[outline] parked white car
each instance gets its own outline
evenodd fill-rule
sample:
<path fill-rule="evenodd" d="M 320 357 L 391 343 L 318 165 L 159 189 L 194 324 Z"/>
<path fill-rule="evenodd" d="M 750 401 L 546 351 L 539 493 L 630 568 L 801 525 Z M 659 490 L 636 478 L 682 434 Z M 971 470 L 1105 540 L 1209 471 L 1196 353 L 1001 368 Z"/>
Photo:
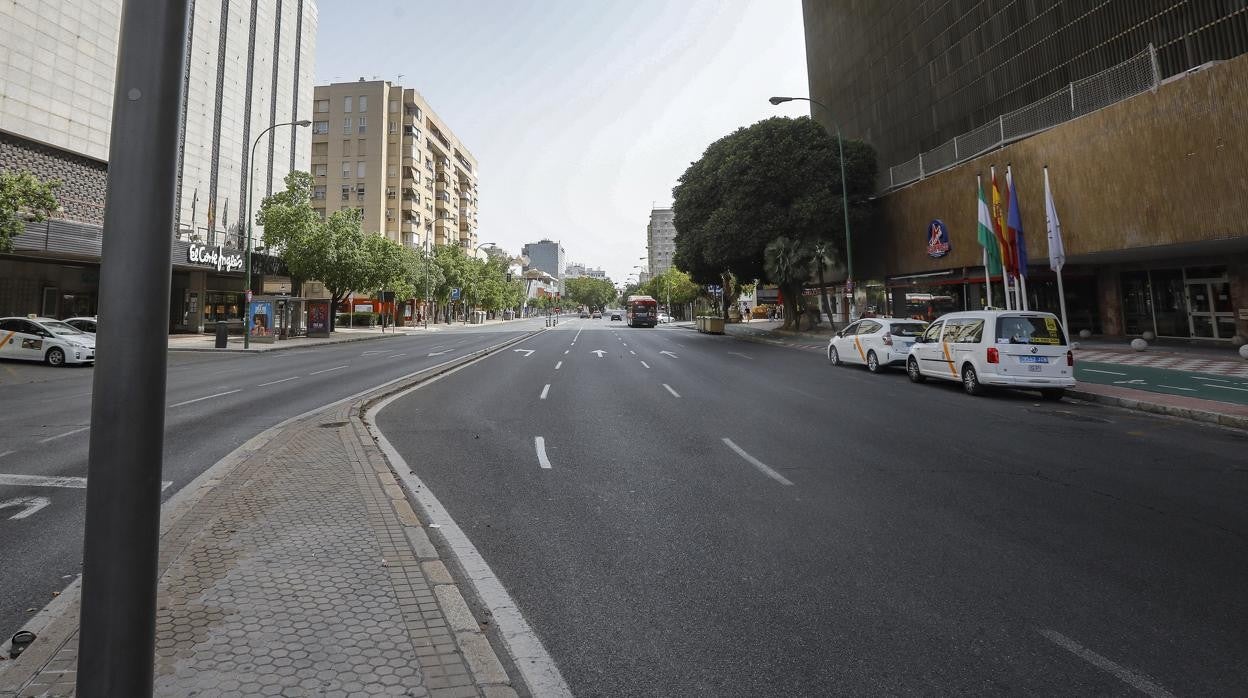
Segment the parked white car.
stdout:
<path fill-rule="evenodd" d="M 70 364 L 95 363 L 95 335 L 86 333 L 55 319 L 38 317 L 8 317 L 0 319 L 0 358 L 39 361 L 44 361 L 53 367 Z"/>
<path fill-rule="evenodd" d="M 847 364 L 865 365 L 873 373 L 879 372 L 883 367 L 893 364 L 904 364 L 915 338 L 922 334 L 928 324 L 920 320 L 893 318 L 864 318 L 849 325 L 829 339 L 826 351 L 829 362 L 834 365 Z"/>
<path fill-rule="evenodd" d="M 66 318 L 63 322 L 83 332 L 94 335 L 97 331 L 98 317 L 73 317 Z"/>
<path fill-rule="evenodd" d="M 960 381 L 968 394 L 980 395 L 986 386 L 1038 389 L 1045 399 L 1060 400 L 1066 389 L 1074 387 L 1074 359 L 1062 327 L 1054 314 L 1041 312 L 992 310 L 951 313 L 938 318 L 912 345 L 906 364 L 909 377 L 913 382 L 922 382 L 927 378 Z"/>

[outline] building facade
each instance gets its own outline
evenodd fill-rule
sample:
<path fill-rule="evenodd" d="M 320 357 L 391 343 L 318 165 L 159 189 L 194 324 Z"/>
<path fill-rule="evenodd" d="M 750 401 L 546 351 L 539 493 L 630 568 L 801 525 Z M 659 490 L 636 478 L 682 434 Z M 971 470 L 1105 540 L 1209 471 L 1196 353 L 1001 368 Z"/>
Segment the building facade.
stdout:
<path fill-rule="evenodd" d="M 567 265 L 564 271 L 564 279 L 586 277 L 600 279 L 607 279 L 605 270 L 598 268 L 591 268 L 582 263 L 573 263 Z"/>
<path fill-rule="evenodd" d="M 565 252 L 560 242 L 547 239 L 543 239 L 537 242 L 526 244 L 522 249 L 522 255 L 527 257 L 530 262 L 523 268 L 527 272 L 534 269 L 542 271 L 553 277 L 556 281 L 561 282 L 564 277 L 565 263 Z"/>
<path fill-rule="evenodd" d="M 672 266 L 675 252 L 675 237 L 674 214 L 671 208 L 665 209 L 652 209 L 647 231 L 648 268 L 650 275 L 658 275 L 663 273 Z"/>
<path fill-rule="evenodd" d="M 1017 139 L 907 185 L 879 193 L 877 228 L 855 231 L 853 248 L 860 303 L 895 315 L 931 317 L 946 311 L 981 308 L 989 301 L 977 231 L 977 175 L 988 193 L 994 168 L 1000 181 L 1012 169 L 1028 252 L 1027 295 L 1031 309 L 1058 311 L 1056 276 L 1049 268 L 1042 175 L 1047 164 L 1066 250 L 1064 285 L 1071 330 L 1114 336 L 1155 335 L 1228 344 L 1248 334 L 1248 197 L 1244 197 L 1240 164 L 1248 154 L 1248 96 L 1248 12 L 1242 4 L 1101 2 L 1091 9 L 1073 2 L 1000 2 L 874 4 L 855 2 L 804 2 L 811 96 L 829 98 L 841 88 L 845 136 L 866 139 L 878 148 L 881 168 L 976 125 L 984 115 L 1022 106 L 1053 91 L 1048 80 L 1093 82 L 1113 73 L 1115 62 L 1155 47 L 1157 79 L 1152 88 Z M 929 248 L 930 232 L 938 220 L 948 232 L 948 248 Z M 1002 280 L 993 278 L 994 305 L 1002 306 Z M 886 71 L 871 81 L 859 81 L 849 73 Z M 827 119 L 816 106 L 813 118 Z M 923 79 L 904 79 L 916 71 Z"/>
<path fill-rule="evenodd" d="M 275 0 L 252 4 L 229 0 L 196 0 L 188 43 L 176 219 L 169 223 L 173 239 L 170 330 L 197 331 L 216 319 L 241 322 L 243 314 L 243 222 L 246 216 L 247 174 L 252 173 L 251 193 L 255 202 L 281 185 L 286 172 L 307 168 L 310 133 L 289 126 L 271 131 L 256 145 L 254 162 L 251 158 L 252 140 L 270 125 L 310 117 L 317 16 L 315 0 Z M 16 240 L 13 254 L 0 256 L 0 314 L 35 313 L 55 317 L 96 313 L 111 120 L 122 2 L 74 1 L 0 10 L 0 169 L 29 170 L 38 177 L 59 179 L 61 211 L 52 221 L 30 225 Z M 272 260 L 259 256 L 253 267 L 273 271 Z"/>
<path fill-rule="evenodd" d="M 314 207 L 323 218 L 338 209 L 355 208 L 362 210 L 364 229 L 418 249 L 429 243 L 438 245 L 457 244 L 471 250 L 477 246 L 478 175 L 476 159 L 416 90 L 384 81 L 360 81 L 339 83 L 315 87 L 311 149 Z"/>

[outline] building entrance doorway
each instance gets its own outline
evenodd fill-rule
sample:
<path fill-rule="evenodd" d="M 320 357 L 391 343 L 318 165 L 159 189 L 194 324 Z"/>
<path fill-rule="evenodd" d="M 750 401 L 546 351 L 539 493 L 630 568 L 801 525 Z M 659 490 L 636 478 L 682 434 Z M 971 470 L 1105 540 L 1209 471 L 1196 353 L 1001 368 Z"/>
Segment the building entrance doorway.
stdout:
<path fill-rule="evenodd" d="M 1229 339 L 1235 335 L 1235 322 L 1229 281 L 1223 272 L 1219 277 L 1194 277 L 1189 274 L 1185 280 L 1190 336 L 1194 338 Z M 1212 270 L 1190 270 L 1198 273 Z"/>

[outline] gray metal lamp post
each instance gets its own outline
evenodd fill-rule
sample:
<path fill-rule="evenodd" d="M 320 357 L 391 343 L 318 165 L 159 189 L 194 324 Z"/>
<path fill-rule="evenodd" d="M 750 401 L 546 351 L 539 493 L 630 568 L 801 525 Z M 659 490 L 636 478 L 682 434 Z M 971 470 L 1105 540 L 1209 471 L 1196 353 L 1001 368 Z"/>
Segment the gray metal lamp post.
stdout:
<path fill-rule="evenodd" d="M 785 97 L 773 96 L 768 101 L 773 105 L 778 105 L 785 102 L 794 101 L 807 101 L 823 108 L 835 127 L 838 144 L 838 156 L 841 174 L 844 220 L 846 244 L 846 263 L 847 277 L 846 284 L 850 291 L 849 321 L 853 321 L 856 311 L 853 284 L 852 250 L 848 210 L 848 202 L 843 149 L 843 140 L 838 123 L 832 117 L 832 110 L 824 104 L 813 99 L 800 97 Z"/>
<path fill-rule="evenodd" d="M 252 206 L 252 177 L 255 167 L 255 149 L 259 142 L 267 133 L 280 126 L 293 126 L 306 127 L 312 125 L 310 120 L 291 121 L 271 125 L 259 134 L 253 142 L 250 153 L 249 168 L 247 179 L 247 229 L 244 253 L 245 259 L 246 293 L 250 293 L 252 278 L 251 258 L 253 221 Z M 244 349 L 249 348 L 250 329 L 248 316 L 249 310 L 249 303 L 244 303 Z"/>

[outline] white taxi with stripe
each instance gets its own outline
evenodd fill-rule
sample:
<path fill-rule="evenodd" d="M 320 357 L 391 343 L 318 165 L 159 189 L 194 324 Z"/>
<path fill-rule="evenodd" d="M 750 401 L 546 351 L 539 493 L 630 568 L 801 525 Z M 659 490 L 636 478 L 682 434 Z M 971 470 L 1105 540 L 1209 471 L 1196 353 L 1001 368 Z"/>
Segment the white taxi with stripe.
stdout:
<path fill-rule="evenodd" d="M 42 361 L 54 366 L 95 362 L 95 335 L 86 333 L 55 319 L 38 317 L 0 317 L 0 359 L 12 359 Z"/>
<path fill-rule="evenodd" d="M 926 323 L 920 320 L 893 318 L 863 318 L 847 326 L 830 339 L 826 351 L 830 363 L 837 365 L 844 363 L 865 365 L 872 372 L 878 372 L 885 366 L 904 363 L 914 339 L 924 331 Z"/>
<path fill-rule="evenodd" d="M 985 310 L 953 313 L 940 317 L 915 341 L 906 360 L 907 373 L 913 382 L 923 382 L 927 377 L 961 382 L 967 392 L 973 395 L 981 394 L 985 386 L 1038 389 L 1046 399 L 1061 399 L 1066 389 L 1075 386 L 1073 356 L 1057 317 L 1049 312 Z"/>

